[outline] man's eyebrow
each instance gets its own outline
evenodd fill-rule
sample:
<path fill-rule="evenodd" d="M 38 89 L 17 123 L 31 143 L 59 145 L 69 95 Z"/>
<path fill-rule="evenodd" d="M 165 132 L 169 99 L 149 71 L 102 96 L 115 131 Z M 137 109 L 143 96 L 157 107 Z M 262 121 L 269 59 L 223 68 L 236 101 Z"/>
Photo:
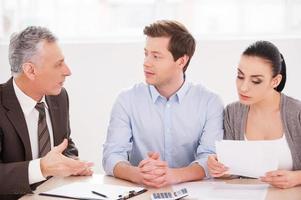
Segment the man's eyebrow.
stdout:
<path fill-rule="evenodd" d="M 64 58 L 61 59 L 56 62 L 56 64 L 60 63 L 64 61 Z"/>
<path fill-rule="evenodd" d="M 159 54 L 163 54 L 161 52 L 157 51 L 151 51 L 151 53 Z"/>
<path fill-rule="evenodd" d="M 238 68 L 237 67 L 238 72 L 244 75 L 244 73 Z"/>
<path fill-rule="evenodd" d="M 147 52 L 158 54 L 163 54 L 161 52 L 157 51 L 148 51 L 148 50 L 144 48 L 144 51 Z"/>

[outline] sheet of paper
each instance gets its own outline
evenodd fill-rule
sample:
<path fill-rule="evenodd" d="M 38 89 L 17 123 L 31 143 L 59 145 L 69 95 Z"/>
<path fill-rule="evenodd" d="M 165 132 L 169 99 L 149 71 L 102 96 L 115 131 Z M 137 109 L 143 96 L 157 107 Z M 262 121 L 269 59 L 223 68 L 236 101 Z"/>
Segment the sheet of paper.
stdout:
<path fill-rule="evenodd" d="M 182 188 L 186 188 L 188 192 L 188 196 L 184 199 L 191 200 L 247 200 L 264 200 L 267 194 L 268 184 L 230 184 L 222 182 L 188 182 L 190 183 L 185 183 L 173 186 L 174 191 L 180 190 Z"/>
<path fill-rule="evenodd" d="M 106 198 L 106 200 L 114 199 L 117 200 L 119 195 L 127 195 L 130 191 L 134 190 L 135 191 L 140 191 L 144 189 L 140 187 L 127 187 L 114 185 L 104 184 L 93 184 L 85 182 L 77 182 L 79 183 L 75 183 L 69 184 L 43 193 L 54 195 L 59 195 L 68 197 L 81 198 L 85 199 L 89 198 L 94 199 L 105 199 L 103 198 L 91 192 L 95 191 L 105 195 L 109 197 L 110 198 Z"/>
<path fill-rule="evenodd" d="M 209 193 L 208 197 L 203 199 L 206 200 L 264 200 L 266 196 L 267 192 L 268 186 L 267 184 L 229 184 L 225 183 L 223 184 L 219 184 L 214 187 L 211 193 Z"/>
<path fill-rule="evenodd" d="M 278 167 L 278 155 L 274 152 L 277 147 L 273 141 L 245 141 L 223 140 L 221 141 L 216 141 L 216 150 L 217 156 L 219 161 L 229 168 L 229 174 L 245 176 L 249 177 L 258 178 L 265 175 L 266 172 L 276 170 Z"/>

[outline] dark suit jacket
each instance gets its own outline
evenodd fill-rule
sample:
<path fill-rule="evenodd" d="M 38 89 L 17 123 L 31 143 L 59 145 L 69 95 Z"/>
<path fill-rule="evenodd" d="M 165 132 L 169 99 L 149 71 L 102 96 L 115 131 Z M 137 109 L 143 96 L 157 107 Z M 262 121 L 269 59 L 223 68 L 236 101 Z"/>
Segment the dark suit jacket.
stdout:
<path fill-rule="evenodd" d="M 29 184 L 28 175 L 28 169 L 29 161 L 32 160 L 32 154 L 29 134 L 23 112 L 14 91 L 13 84 L 13 79 L 11 78 L 6 84 L 0 84 L 0 199 L 16 199 L 24 194 L 32 192 L 38 184 L 31 185 Z M 53 129 L 54 143 L 55 146 L 60 144 L 64 138 L 68 138 L 69 141 L 68 146 L 64 153 L 66 155 L 79 155 L 76 148 L 70 137 L 69 114 L 69 105 L 68 96 L 66 90 L 62 89 L 61 93 L 56 96 L 46 96 L 46 101 L 48 105 L 52 125 Z"/>

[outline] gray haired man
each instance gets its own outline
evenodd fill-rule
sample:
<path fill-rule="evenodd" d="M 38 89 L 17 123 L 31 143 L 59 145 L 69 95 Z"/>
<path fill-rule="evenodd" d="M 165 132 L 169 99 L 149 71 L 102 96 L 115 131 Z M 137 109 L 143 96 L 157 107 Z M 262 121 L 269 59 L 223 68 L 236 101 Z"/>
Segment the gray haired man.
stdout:
<path fill-rule="evenodd" d="M 9 46 L 9 62 L 11 67 L 12 77 L 5 83 L 0 85 L 0 194 L 0 199 L 16 199 L 24 194 L 32 192 L 41 182 L 52 176 L 89 175 L 93 173 L 91 169 L 92 163 L 77 160 L 78 152 L 70 136 L 69 117 L 69 103 L 67 93 L 63 86 L 66 77 L 71 75 L 71 71 L 64 61 L 64 57 L 57 43 L 57 39 L 48 29 L 41 27 L 29 27 L 22 31 L 12 36 Z"/>

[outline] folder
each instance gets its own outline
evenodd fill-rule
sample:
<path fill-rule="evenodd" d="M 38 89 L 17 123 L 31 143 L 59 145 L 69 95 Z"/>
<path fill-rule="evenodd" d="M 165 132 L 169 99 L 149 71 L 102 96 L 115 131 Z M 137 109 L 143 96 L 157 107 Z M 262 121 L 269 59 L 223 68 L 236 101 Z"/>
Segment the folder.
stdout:
<path fill-rule="evenodd" d="M 147 191 L 147 190 L 141 187 L 131 187 L 115 185 L 105 184 L 101 184 L 82 182 L 76 182 L 53 189 L 45 192 L 39 193 L 39 195 L 46 196 L 65 198 L 71 199 L 94 200 L 119 200 L 128 199 L 143 193 Z"/>

